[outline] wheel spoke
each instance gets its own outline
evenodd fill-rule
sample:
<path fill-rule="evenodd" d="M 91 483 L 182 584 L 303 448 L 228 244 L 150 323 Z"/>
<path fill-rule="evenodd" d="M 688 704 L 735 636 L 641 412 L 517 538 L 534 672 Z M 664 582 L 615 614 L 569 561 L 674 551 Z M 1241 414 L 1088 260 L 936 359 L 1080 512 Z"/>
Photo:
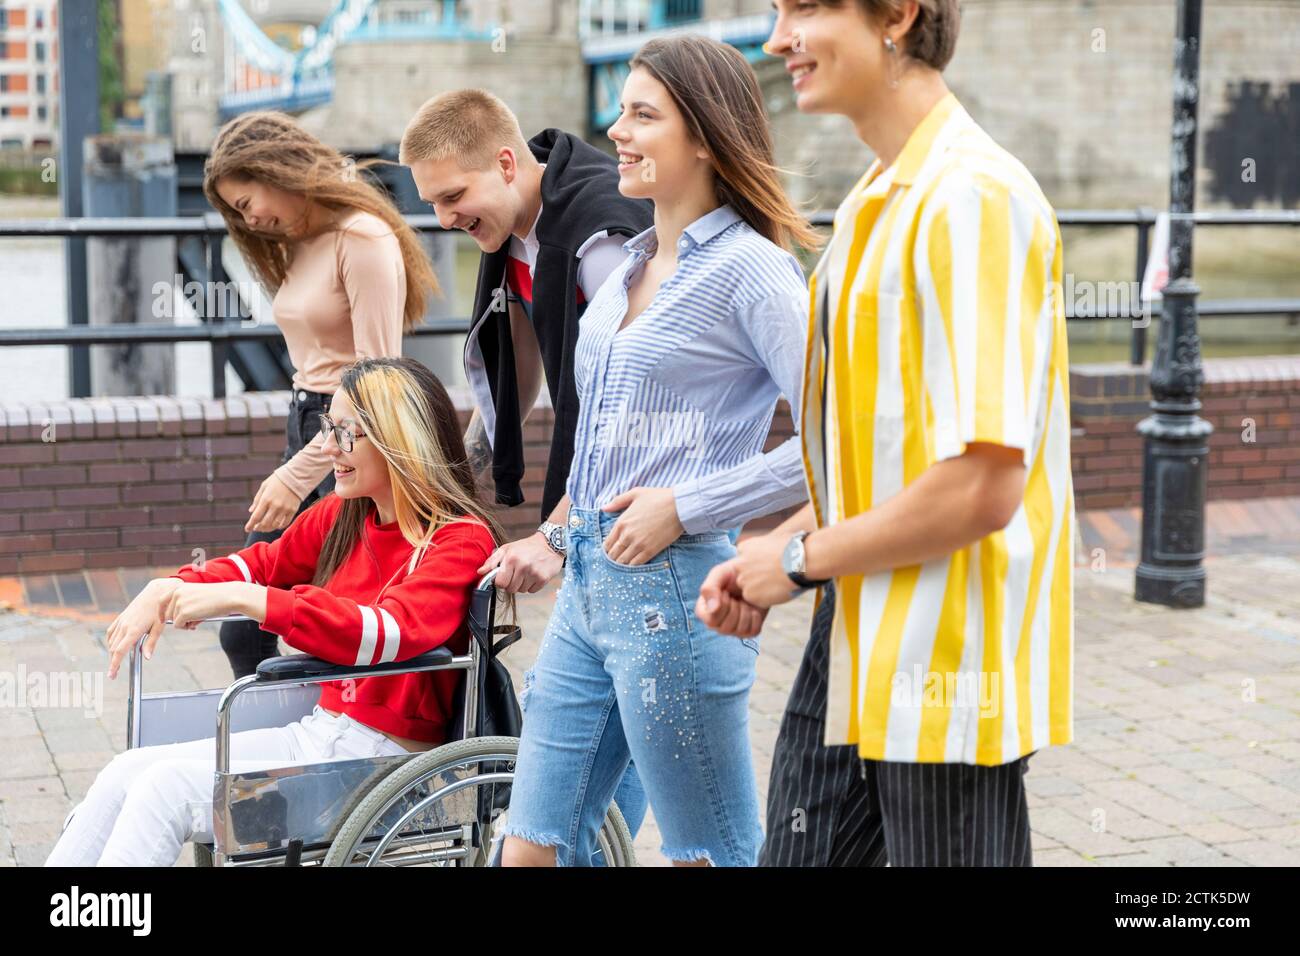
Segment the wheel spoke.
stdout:
<path fill-rule="evenodd" d="M 517 740 L 501 738 L 485 738 L 479 741 L 458 741 L 399 766 L 364 798 L 345 822 L 328 854 L 330 865 L 400 867 L 421 865 L 478 867 L 489 865 L 502 828 L 508 819 L 508 793 L 514 778 Z M 597 850 L 606 866 L 634 866 L 629 835 L 620 815 L 612 808 L 597 836 Z"/>

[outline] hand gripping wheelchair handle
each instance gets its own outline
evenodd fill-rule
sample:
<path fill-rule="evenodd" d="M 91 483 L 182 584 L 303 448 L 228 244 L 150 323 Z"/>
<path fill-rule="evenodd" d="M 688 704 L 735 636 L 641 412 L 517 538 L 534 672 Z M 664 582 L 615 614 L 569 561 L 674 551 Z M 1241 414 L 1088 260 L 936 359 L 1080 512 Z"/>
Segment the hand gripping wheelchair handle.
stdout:
<path fill-rule="evenodd" d="M 497 589 L 491 583 L 501 568 L 493 568 L 479 583 L 472 594 L 469 615 L 469 626 L 471 634 L 483 653 L 490 659 L 495 657 L 522 637 L 521 628 L 515 625 L 496 626 L 495 621 Z"/>

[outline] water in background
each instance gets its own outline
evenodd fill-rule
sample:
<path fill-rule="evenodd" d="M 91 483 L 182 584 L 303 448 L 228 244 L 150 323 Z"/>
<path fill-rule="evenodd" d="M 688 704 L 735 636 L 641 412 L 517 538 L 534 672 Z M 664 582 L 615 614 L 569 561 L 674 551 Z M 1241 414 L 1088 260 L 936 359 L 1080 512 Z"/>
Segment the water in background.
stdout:
<path fill-rule="evenodd" d="M 1292 229 L 1221 229 L 1197 230 L 1195 274 L 1206 298 L 1300 297 L 1300 246 Z M 59 327 L 66 322 L 63 239 L 0 239 L 0 328 Z M 1202 345 L 1204 357 L 1300 353 L 1300 321 L 1295 317 L 1273 317 L 1201 319 Z M 0 402 L 58 401 L 68 396 L 68 351 L 60 346 L 0 349 Z M 1066 233 L 1066 262 L 1078 278 L 1099 280 L 1127 274 L 1132 268 L 1132 231 L 1072 229 Z M 1071 362 L 1127 361 L 1130 329 L 1122 322 L 1070 325 Z M 465 386 L 461 362 L 462 336 L 407 341 L 407 352 L 427 364 L 452 390 Z M 177 395 L 211 397 L 210 348 L 205 342 L 176 345 Z M 478 249 L 467 239 L 457 243 L 455 293 L 451 307 L 452 315 L 469 315 L 478 262 Z M 59 215 L 55 199 L 0 195 L 0 218 L 45 218 Z M 238 376 L 227 366 L 227 394 L 236 395 L 244 389 Z M 233 280 L 245 279 L 232 252 L 225 257 Z M 1149 329 L 1148 360 L 1153 353 L 1158 324 Z"/>
<path fill-rule="evenodd" d="M 0 328 L 63 327 L 66 323 L 66 299 L 63 239 L 0 239 Z M 69 397 L 68 349 L 58 346 L 14 348 L 0 347 L 0 403 L 58 401 Z M 462 362 L 464 336 L 437 336 L 406 340 L 405 353 L 425 363 L 453 391 L 465 386 Z M 211 398 L 210 348 L 207 343 L 176 344 L 176 395 L 190 397 Z M 467 316 L 471 308 L 479 251 L 470 240 L 456 243 L 454 294 L 449 308 L 453 315 Z M 58 201 L 50 198 L 0 195 L 0 218 L 47 218 L 59 215 Z M 224 257 L 232 282 L 252 281 L 228 239 Z M 228 364 L 226 371 L 227 395 L 242 393 L 243 383 Z M 173 313 L 181 317 L 186 308 L 183 299 L 177 302 Z M 198 318 L 177 318 L 177 324 L 198 324 Z M 256 313 L 256 320 L 271 324 L 271 315 Z"/>
<path fill-rule="evenodd" d="M 0 248 L 0 328 L 63 327 L 66 323 L 66 295 L 64 265 L 64 239 L 2 239 Z M 0 403 L 58 401 L 69 397 L 69 350 L 57 345 L 40 347 L 0 348 Z M 176 393 L 183 396 L 212 397 L 209 349 L 205 342 L 176 345 Z M 42 218 L 59 214 L 57 200 L 0 196 L 0 218 Z M 227 369 L 228 395 L 243 391 L 239 377 Z"/>

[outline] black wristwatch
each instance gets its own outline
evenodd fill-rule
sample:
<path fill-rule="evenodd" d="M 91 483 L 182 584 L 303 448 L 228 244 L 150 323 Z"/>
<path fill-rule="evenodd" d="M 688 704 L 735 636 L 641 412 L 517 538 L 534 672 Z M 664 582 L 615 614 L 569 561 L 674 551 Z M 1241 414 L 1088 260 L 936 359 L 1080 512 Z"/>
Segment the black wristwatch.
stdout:
<path fill-rule="evenodd" d="M 794 534 L 783 550 L 782 557 L 782 567 L 792 581 L 801 589 L 805 590 L 824 586 L 829 583 L 831 579 L 813 579 L 806 577 L 806 557 L 804 545 L 804 540 L 810 532 L 806 531 L 800 531 Z"/>

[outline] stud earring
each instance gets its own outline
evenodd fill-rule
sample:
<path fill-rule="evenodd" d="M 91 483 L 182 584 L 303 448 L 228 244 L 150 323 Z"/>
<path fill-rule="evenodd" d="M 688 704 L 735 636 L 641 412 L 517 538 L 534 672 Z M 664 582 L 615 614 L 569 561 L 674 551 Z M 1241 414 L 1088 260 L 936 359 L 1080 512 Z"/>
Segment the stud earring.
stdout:
<path fill-rule="evenodd" d="M 898 48 L 892 37 L 884 36 L 884 45 L 890 58 L 888 84 L 891 89 L 897 89 L 899 82 L 899 75 L 901 71 L 900 57 Z"/>

